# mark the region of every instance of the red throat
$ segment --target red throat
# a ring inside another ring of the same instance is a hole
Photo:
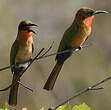
[[[18,31],[22,34],[22,38],[23,36],[26,40],[27,39],[30,37],[32,37],[33,33],[31,32],[29,32],[25,30],[26,31],[22,30],[20,31]]]
[[[84,21],[87,26],[91,26],[94,18],[94,16],[89,16],[91,17],[86,18]]]

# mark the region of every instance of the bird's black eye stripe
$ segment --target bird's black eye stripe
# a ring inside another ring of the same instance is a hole
[[[89,14],[92,15],[93,15],[94,11],[90,11]]]
[[[29,26],[27,24],[23,24],[20,26],[24,27]]]
[[[29,24],[23,24],[19,25],[18,29],[21,30],[27,30],[27,26],[29,26]]]
[[[21,24],[21,27],[26,27],[31,25],[31,23],[27,24]]]
[[[84,14],[82,17],[83,20],[88,17],[93,15],[94,13],[94,11],[90,10],[92,11],[88,11],[85,13]]]

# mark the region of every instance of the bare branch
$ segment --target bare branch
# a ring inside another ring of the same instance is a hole
[[[50,50],[52,48],[53,42],[52,44],[49,48],[44,54],[39,57],[36,58],[36,60],[42,59],[45,58],[59,54],[68,53],[66,52],[75,51],[76,52],[82,49],[83,48],[88,47],[88,45],[86,45],[79,47],[75,47],[77,48],[73,47],[75,48],[64,50],[66,51],[57,52],[50,54],[46,55]],[[7,67],[0,68],[0,71],[2,71],[10,68],[15,66],[16,65],[11,65],[9,66],[5,66]],[[32,60],[33,60],[32,58],[31,60],[27,60],[25,61],[19,62],[19,64],[23,64],[31,61]]]
[[[60,104],[55,107],[52,108],[52,107],[47,110],[55,110],[59,107],[74,99],[83,94],[89,91],[96,90],[100,90],[105,88],[101,87],[96,88],[98,87],[96,86],[99,86],[104,83],[110,80],[111,80],[111,76],[108,77],[100,81],[95,84],[80,91],[75,94],[75,95],[64,101]]]
[[[43,56],[38,57],[36,60],[42,59],[45,58],[56,55],[59,54],[57,55],[65,53],[72,51],[76,52],[82,49],[83,48],[88,47],[88,45],[85,45],[80,47],[75,47],[71,49],[68,49],[63,51],[57,52]]]
[[[48,57],[58,54],[60,54],[72,51],[77,51],[81,49],[81,48],[88,47],[86,46],[77,47],[75,48],[74,46],[74,48],[63,51],[54,53],[52,54],[46,55],[50,50],[52,48],[53,42],[52,44],[49,48],[44,54],[39,57],[39,55],[43,52],[44,48],[41,49],[41,50],[33,59],[24,61],[23,62],[19,62],[19,64],[24,64],[22,63],[30,62],[26,69],[19,75],[21,76],[18,76],[17,81],[16,79],[15,83],[11,84],[7,87],[2,89],[0,89],[0,91],[5,91],[9,89],[11,87],[16,84],[19,79],[23,74],[31,65],[35,60],[37,60]],[[16,66],[14,65],[10,65],[12,66],[8,66],[0,69],[0,70],[4,71],[3,70]]]
[[[20,81],[18,81],[21,86],[30,91],[33,92],[33,90],[27,86],[25,85],[27,84],[25,84]]]
[[[5,66],[7,67],[0,68],[0,72],[1,71],[11,68],[13,66]]]
[[[51,45],[46,51],[46,52],[36,59],[36,60],[41,57],[41,58],[45,56],[51,49],[54,43],[54,40]]]

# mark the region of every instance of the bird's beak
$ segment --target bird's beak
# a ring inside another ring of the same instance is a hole
[[[37,34],[34,30],[30,29],[27,30],[30,32],[34,32],[32,33]]]
[[[38,27],[38,25],[31,23],[33,24],[30,24],[26,25],[31,27],[34,26]],[[34,30],[30,29],[27,30],[30,32],[34,32],[32,33],[37,34]]]
[[[109,12],[101,10],[98,10],[94,12],[93,15],[98,14],[105,13],[109,13]]]

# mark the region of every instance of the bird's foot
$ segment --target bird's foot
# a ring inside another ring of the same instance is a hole
[[[83,47],[84,46],[79,46],[78,48],[77,46],[75,50],[74,48],[74,51],[78,51],[82,49]]]
[[[84,47],[82,46],[80,46],[79,45],[78,50],[80,50]]]

